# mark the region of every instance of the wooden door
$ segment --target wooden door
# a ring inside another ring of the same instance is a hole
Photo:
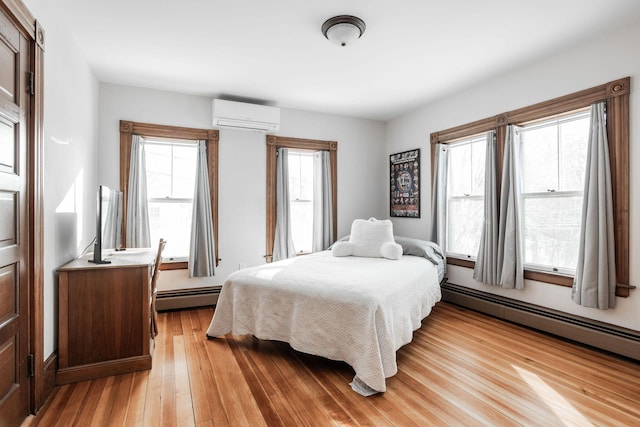
[[[5,426],[19,425],[29,412],[29,288],[29,283],[28,186],[28,125],[31,97],[30,81],[31,69],[30,43],[4,13],[0,11],[0,425]]]

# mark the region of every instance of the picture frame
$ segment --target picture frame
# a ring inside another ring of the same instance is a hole
[[[390,157],[390,217],[420,218],[420,148],[389,155]]]

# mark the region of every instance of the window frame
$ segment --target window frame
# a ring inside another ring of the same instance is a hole
[[[312,170],[313,168],[313,158],[315,151],[304,150],[298,149],[290,149],[289,154],[289,169],[291,166],[291,155],[299,156],[301,161],[302,156],[311,157],[312,159]],[[311,208],[313,211],[313,197],[310,199],[304,199],[298,198],[293,200],[290,193],[290,197],[289,201],[291,205],[298,204],[311,204]],[[307,251],[300,249],[296,248],[296,255],[303,255],[312,253],[312,248]],[[291,178],[291,169],[290,169],[289,175]],[[314,175],[313,170],[311,171],[312,175]],[[294,247],[296,247],[294,239]],[[297,191],[300,192],[300,189]],[[291,192],[291,186],[290,189]]]
[[[430,134],[431,154],[431,177],[433,182],[436,144],[448,144],[460,139],[491,130],[496,130],[497,146],[497,176],[502,177],[502,166],[507,124],[520,125],[587,107],[598,102],[606,102],[607,112],[607,131],[611,168],[617,281],[616,296],[629,297],[629,135],[629,110],[630,76],[594,87],[473,122]],[[525,269],[525,279],[540,281],[557,285],[571,287],[573,283],[573,276],[562,274],[529,270]],[[474,261],[449,257],[447,263],[470,268],[476,266]],[[500,194],[501,179],[497,179],[498,194]]]
[[[173,191],[174,165],[174,146],[187,146],[194,150],[196,154],[198,147],[197,140],[188,140],[173,138],[171,139],[155,137],[145,136],[145,146],[149,147],[149,145],[171,146],[171,169],[170,174],[171,178],[171,187]],[[149,208],[153,204],[160,204],[164,205],[184,203],[189,203],[193,206],[193,197],[189,198],[171,197],[148,197]],[[188,262],[189,255],[187,252],[186,256],[177,256],[175,257],[163,256],[163,262],[181,263]],[[193,170],[194,170],[197,162],[197,154],[194,160]],[[148,192],[149,192],[149,180],[147,179]],[[148,160],[149,153],[147,150],[146,155]],[[148,178],[149,169],[147,167],[147,178]],[[167,252],[165,248],[165,253]]]
[[[278,148],[288,148],[297,150],[320,151],[328,151],[330,154],[332,193],[333,219],[333,241],[337,240],[337,151],[338,145],[337,141],[316,140],[270,135],[266,135],[267,160],[266,195],[266,253],[265,258],[267,263],[272,262],[273,250],[273,246],[275,237],[276,217],[276,156]]]
[[[120,120],[120,187],[123,193],[123,216],[122,221],[123,241],[126,241],[127,198],[129,179],[129,169],[132,138],[134,134],[151,138],[166,138],[176,140],[207,140],[207,160],[209,175],[209,184],[211,191],[211,200],[216,258],[216,267],[222,259],[219,257],[218,236],[218,161],[219,130],[189,128]],[[161,270],[188,269],[188,262],[183,261],[173,262],[167,261],[161,264]]]
[[[451,166],[451,150],[461,146],[469,146],[476,143],[484,142],[486,150],[486,132],[485,132],[455,140],[450,142],[451,147],[449,149],[448,159],[449,164],[447,168],[448,171],[447,182],[450,178],[452,169]],[[475,261],[477,254],[467,254],[452,252],[449,251],[448,239],[449,239],[448,233],[450,224],[451,224],[450,217],[447,212],[446,218],[447,226],[446,224],[447,232],[446,238],[447,240],[446,248],[447,247],[446,256],[450,257]],[[478,200],[485,201],[484,186],[482,194],[469,193],[465,193],[461,196],[450,196],[451,192],[447,190],[447,201],[446,206],[449,207],[452,200]]]
[[[551,188],[544,191],[525,191],[525,173],[523,169],[523,185],[521,193],[523,210],[525,210],[526,200],[539,199],[548,199],[572,197],[584,197],[584,189],[576,190],[566,190],[560,189],[560,182],[559,173],[561,165],[560,158],[560,136],[557,134],[556,146],[558,153],[557,175],[558,180],[556,188]],[[563,114],[541,120],[537,120],[532,123],[522,123],[519,130],[521,135],[525,134],[530,131],[546,127],[555,126],[558,132],[560,125],[584,118],[590,119],[590,108],[580,108],[582,109],[573,110]],[[526,260],[526,249],[523,255],[523,265],[526,270],[538,272],[575,276],[575,269],[571,269],[564,267],[533,263]],[[523,137],[521,149],[524,150],[524,145],[527,138]],[[526,229],[523,233],[523,239],[526,243]],[[523,216],[522,223],[527,224],[526,220]],[[585,142],[585,154],[587,144]]]

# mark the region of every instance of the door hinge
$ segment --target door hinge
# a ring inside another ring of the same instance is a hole
[[[34,354],[29,354],[28,357],[28,376],[30,377],[34,377],[35,375],[35,361]]]
[[[35,83],[34,74],[33,72],[29,72],[29,87],[28,89],[31,96],[35,95]]]

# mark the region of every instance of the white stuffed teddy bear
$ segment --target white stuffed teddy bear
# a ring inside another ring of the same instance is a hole
[[[393,232],[393,223],[389,220],[378,220],[373,217],[368,220],[358,219],[354,220],[352,224],[350,237],[348,242],[336,242],[332,248],[332,256],[345,256],[374,257],[378,258],[382,257],[393,260],[397,260],[402,256],[403,250],[401,246],[394,241]]]

